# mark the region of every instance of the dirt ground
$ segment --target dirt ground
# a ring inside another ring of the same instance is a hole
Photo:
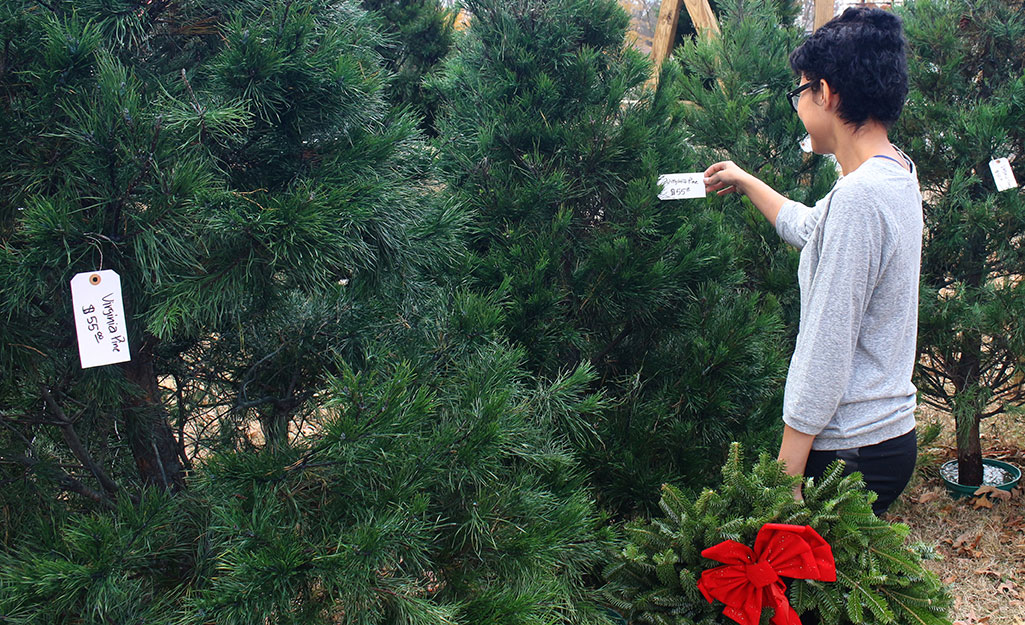
[[[1020,491],[1010,500],[987,500],[981,504],[969,499],[952,500],[946,493],[939,475],[939,465],[955,456],[953,420],[947,415],[922,407],[918,416],[920,433],[929,423],[939,422],[943,429],[935,442],[921,449],[916,476],[898,502],[891,509],[888,519],[905,523],[911,528],[911,540],[932,546],[939,558],[926,563],[949,587],[955,603],[950,615],[955,625],[1025,625],[1025,496]],[[985,457],[1001,459],[1025,469],[1025,415],[1004,414],[984,421],[982,427],[982,446]]]

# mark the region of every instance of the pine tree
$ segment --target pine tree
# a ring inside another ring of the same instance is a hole
[[[0,621],[22,624],[109,623],[404,623],[408,624],[607,623],[584,582],[609,542],[568,441],[583,434],[602,401],[588,390],[594,374],[584,365],[540,383],[523,371],[524,354],[502,338],[503,309],[495,294],[473,295],[458,290],[465,214],[438,194],[430,154],[409,115],[388,112],[379,38],[367,13],[346,2],[130,1],[119,3],[83,1],[60,3],[13,2],[0,4],[0,129],[6,149],[0,156],[0,296],[5,316],[0,328],[0,446],[5,524],[0,559]],[[69,276],[99,267],[116,269],[123,280],[133,359],[130,365],[79,369],[67,289]]]
[[[439,0],[360,0],[364,8],[377,14],[380,30],[391,39],[381,50],[387,69],[393,74],[387,91],[389,100],[393,105],[410,107],[422,120],[421,126],[428,135],[435,135],[435,120],[439,103],[438,93],[426,87],[427,81],[449,52],[453,44],[456,10],[447,7]]]
[[[803,153],[798,144],[807,132],[784,96],[797,82],[787,58],[803,41],[804,32],[795,25],[797,5],[773,0],[720,0],[719,5],[721,36],[689,38],[675,50],[673,60],[680,65],[679,80],[684,107],[681,115],[690,132],[684,159],[710,164],[722,160],[733,160],[787,197],[811,205],[828,192],[836,179],[835,163],[817,155]],[[799,314],[799,297],[796,278],[799,253],[781,240],[770,225],[746,198],[730,195],[710,200],[743,233],[734,243],[752,289],[771,294],[781,303],[790,339],[796,337]]]
[[[344,368],[322,393],[322,409],[312,418],[315,435],[299,436],[288,445],[215,453],[198,466],[188,491],[172,496],[160,490],[144,490],[137,505],[123,498],[113,513],[75,516],[56,524],[46,547],[21,541],[0,559],[0,607],[8,623],[41,625],[81,622],[216,623],[387,623],[480,625],[518,623],[607,623],[584,579],[611,544],[564,438],[551,434],[577,424],[596,399],[585,391],[590,375],[584,368],[547,385],[536,385],[521,370],[522,353],[496,342],[494,322],[501,315],[494,302],[464,295],[450,317],[433,319],[434,350],[415,345],[422,362],[402,360],[403,348],[394,344],[358,372]],[[472,327],[479,338],[467,341],[462,332]]]
[[[508,300],[507,332],[526,349],[531,370],[548,378],[587,362],[599,373],[599,386],[613,406],[596,425],[598,437],[580,442],[604,504],[623,512],[650,504],[659,484],[669,480],[681,483],[710,469],[693,458],[722,458],[729,440],[761,437],[777,424],[777,415],[764,408],[778,386],[781,370],[776,305],[745,290],[734,251],[738,246],[736,233],[700,201],[658,201],[657,176],[662,173],[703,170],[697,161],[681,158],[688,131],[681,123],[674,70],[668,68],[656,92],[645,89],[651,66],[645,58],[623,44],[629,19],[614,0],[477,0],[467,3],[473,18],[439,85],[446,100],[439,147],[449,186],[457,199],[473,210],[472,268],[477,289],[500,289]]]
[[[951,412],[956,417],[959,479],[962,484],[981,485],[983,470],[979,431],[981,420],[1023,403],[1021,380],[1025,358],[1025,329],[1022,325],[1025,263],[1021,242],[1025,231],[1025,202],[1020,188],[997,192],[989,165],[991,158],[1017,156],[1017,179],[1023,178],[1019,162],[1025,150],[1025,23],[1021,2],[996,0],[976,2],[920,0],[902,10],[909,45],[910,95],[897,130],[898,139],[916,162],[923,192],[926,230],[923,251],[920,325],[918,338],[920,355],[915,381],[925,402]]]
[[[427,157],[407,117],[387,118],[381,92],[385,78],[375,48],[381,43],[365,14],[344,3],[295,3],[128,2],[121,11],[108,11],[105,3],[82,2],[47,5],[4,3],[3,143],[11,148],[0,157],[3,190],[1,271],[5,319],[0,352],[6,376],[3,396],[5,432],[22,464],[73,462],[89,469],[85,481],[56,469],[60,486],[107,505],[134,481],[180,489],[189,460],[182,448],[186,417],[169,414],[164,375],[182,390],[200,386],[216,394],[224,369],[234,370],[236,384],[286,345],[295,345],[287,318],[277,328],[264,324],[297,298],[313,296],[344,310],[355,296],[372,303],[413,299],[422,269],[451,264],[448,237],[460,227],[447,208],[425,196],[419,183]],[[77,361],[67,283],[74,273],[102,268],[114,269],[122,276],[133,360],[123,365],[82,371]],[[227,402],[232,411],[261,410],[310,398],[302,381],[282,381],[281,390],[250,406],[240,392]],[[237,344],[228,357],[218,359],[218,341]],[[293,369],[324,377],[316,366]],[[126,445],[135,465],[133,472],[121,447]],[[242,341],[255,331],[265,341]]]
[[[837,581],[833,583],[797,579],[789,582],[788,600],[799,614],[815,611],[822,625],[873,623],[934,624],[950,623],[945,617],[950,599],[934,574],[921,566],[922,554],[905,544],[909,528],[901,524],[891,524],[876,517],[870,506],[876,495],[864,489],[858,472],[844,477],[841,463],[834,463],[818,481],[809,480],[804,489],[804,503],[795,502],[791,489],[800,478],[787,477],[780,464],[764,453],[751,471],[745,469],[739,445],[734,445],[722,472],[723,484],[716,490],[705,489],[696,499],[689,499],[670,484],[664,487],[660,505],[665,517],[628,525],[628,542],[606,571],[607,593],[614,606],[633,622],[663,625],[725,624],[734,622],[721,614],[723,605],[706,601],[696,586],[702,572],[721,564],[702,557],[700,551],[728,539],[750,546],[765,522],[811,526],[830,544],[836,564]],[[763,621],[771,610],[763,611]]]

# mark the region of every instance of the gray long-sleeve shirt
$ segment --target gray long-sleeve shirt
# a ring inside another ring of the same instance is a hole
[[[783,205],[776,219],[776,230],[783,239],[801,250],[798,274],[801,296],[799,335],[786,379],[783,421],[800,432],[816,435],[812,447],[819,450],[847,449],[875,444],[909,432],[915,425],[916,389],[911,380],[916,354],[918,295],[923,224],[922,203],[917,177],[890,159],[872,158],[839,181],[830,193],[812,208],[790,200]]]

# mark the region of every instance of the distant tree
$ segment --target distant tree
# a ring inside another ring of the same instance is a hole
[[[650,53],[657,24],[661,4],[660,0],[620,0],[620,3],[628,13],[631,19],[626,40],[644,53]]]
[[[897,138],[917,164],[924,197],[925,235],[923,254],[920,324],[918,337],[920,356],[916,379],[923,401],[951,412],[957,421],[959,482],[977,486],[984,478],[979,429],[982,419],[998,415],[1025,401],[1021,377],[1025,374],[1025,286],[1021,278],[1025,273],[1025,199],[1020,188],[997,192],[988,162],[993,158],[1016,156],[1017,180],[1025,179],[1019,164],[1025,148],[1025,18],[1021,2],[1006,0],[918,0],[901,10],[910,47],[909,66],[911,92],[903,115],[897,126]]]

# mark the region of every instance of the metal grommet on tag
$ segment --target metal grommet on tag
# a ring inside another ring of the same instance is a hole
[[[96,286],[100,284],[102,280],[101,276],[97,273],[93,273],[89,278],[89,283],[94,286]]]

